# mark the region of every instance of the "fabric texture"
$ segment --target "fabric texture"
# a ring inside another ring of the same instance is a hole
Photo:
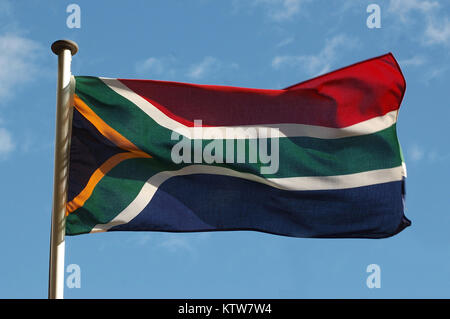
[[[181,232],[231,230],[251,230],[296,237],[347,238],[381,238],[393,236],[411,224],[404,214],[405,167],[396,129],[397,117],[406,87],[405,80],[393,55],[389,53],[326,74],[281,90],[256,89],[147,80],[134,80],[76,76],[70,157],[66,226],[66,235],[111,231],[158,231]]]

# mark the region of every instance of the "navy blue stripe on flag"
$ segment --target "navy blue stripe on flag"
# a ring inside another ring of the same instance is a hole
[[[293,191],[281,190],[256,182],[229,176],[202,174],[189,175],[172,177],[160,186],[151,201],[143,211],[128,223],[111,228],[110,231],[159,231],[180,232],[234,230],[253,230],[275,234],[296,237],[351,238],[384,238],[394,235],[410,225],[410,221],[403,215],[403,181],[399,181],[347,189],[308,191]]]

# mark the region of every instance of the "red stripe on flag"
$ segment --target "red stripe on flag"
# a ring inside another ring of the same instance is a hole
[[[270,90],[208,85],[203,85],[151,80],[132,80],[120,79],[121,82],[159,109],[169,117],[187,126],[193,126],[193,121],[198,119],[203,121],[203,126],[232,126],[291,123],[315,125],[338,128],[355,124],[382,115],[399,108],[406,86],[402,73],[393,55],[389,53],[385,55],[358,63],[306,81],[282,90]]]

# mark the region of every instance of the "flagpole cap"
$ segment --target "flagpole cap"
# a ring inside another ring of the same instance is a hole
[[[76,42],[69,40],[56,40],[51,46],[52,51],[57,55],[59,55],[62,51],[67,49],[71,51],[71,55],[74,56],[78,51],[78,46]]]

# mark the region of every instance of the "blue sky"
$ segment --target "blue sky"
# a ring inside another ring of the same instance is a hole
[[[407,87],[398,122],[399,135],[408,168],[406,214],[412,221],[412,226],[393,238],[378,240],[360,240],[297,239],[252,232],[228,232],[185,234],[119,232],[69,237],[66,243],[66,265],[79,264],[82,275],[80,289],[65,289],[66,298],[439,298],[450,297],[450,222],[448,177],[450,172],[449,126],[450,34],[450,4],[446,1],[393,0],[377,1],[273,0],[109,1],[0,1],[0,188],[2,227],[0,238],[0,298],[47,298],[49,236],[52,190],[56,71],[56,57],[50,51],[51,42],[61,38],[68,38],[78,42],[81,51],[73,58],[72,72],[76,75],[155,79],[261,88],[282,88],[321,73],[392,51],[406,76]],[[366,285],[366,266],[374,263],[381,266],[381,289],[369,289]],[[380,4],[381,12],[381,29],[369,29],[366,25],[368,3]],[[68,29],[66,8],[72,2],[81,7],[81,29]]]

